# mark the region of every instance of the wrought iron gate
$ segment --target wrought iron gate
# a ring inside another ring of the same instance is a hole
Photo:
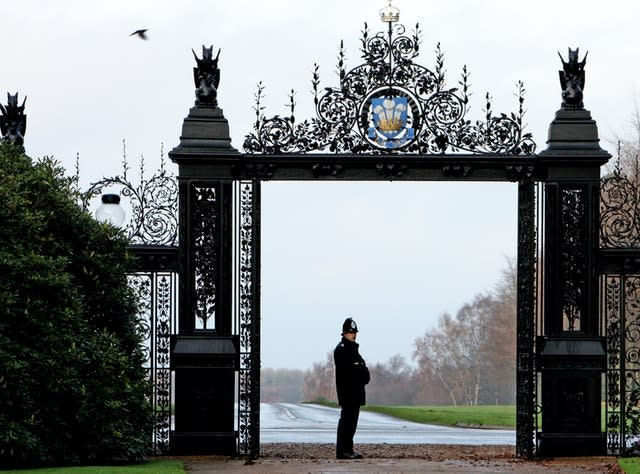
[[[530,180],[519,182],[518,189],[518,213],[517,292],[516,387],[517,392],[516,449],[518,457],[532,458],[537,452],[537,383],[535,356],[535,341],[537,334],[537,316],[539,312],[539,299],[541,295],[537,275],[537,266],[539,249],[538,240],[541,225],[539,208],[540,185]]]
[[[153,434],[153,453],[166,455],[169,451],[169,437],[172,426],[173,378],[170,366],[170,337],[177,332],[178,296],[178,221],[177,202],[178,190],[176,177],[167,173],[162,154],[160,168],[152,177],[145,178],[143,164],[140,165],[139,184],[132,184],[127,175],[128,165],[125,157],[122,175],[106,178],[92,184],[82,195],[82,205],[87,210],[93,199],[107,192],[117,192],[126,199],[126,205],[129,211],[129,219],[124,231],[132,242],[128,249],[133,257],[132,273],[128,276],[129,283],[139,298],[139,327],[142,334],[146,360],[145,365],[153,387],[151,399],[156,421]]]
[[[177,290],[178,286],[177,249],[169,247],[161,248],[131,246],[130,250],[136,259],[135,272],[129,275],[129,283],[135,290],[139,298],[140,307],[139,314],[139,325],[144,335],[144,345],[147,356],[145,366],[153,385],[151,399],[156,421],[153,434],[153,450],[155,454],[165,454],[169,452],[169,436],[171,427],[172,397],[172,376],[170,368],[170,337],[177,328]]]
[[[260,182],[257,180],[236,182],[234,191],[235,249],[236,256],[235,263],[235,321],[236,327],[234,332],[239,335],[239,360],[238,383],[238,453],[253,459],[257,458],[259,453],[260,375],[260,198]]]
[[[610,454],[617,455],[640,454],[640,242],[640,201],[638,176],[631,178],[625,177],[618,164],[612,175],[603,179],[601,188],[600,257],[600,308],[603,324],[602,331],[607,339],[606,404],[606,421],[607,449]]]
[[[595,260],[599,169],[611,156],[599,147],[595,122],[578,98],[563,93],[563,103],[550,127],[548,148],[537,156],[531,136],[523,131],[524,87],[518,84],[518,111],[494,115],[488,94],[484,119],[472,121],[465,116],[469,108],[468,71],[464,67],[458,89],[445,87],[443,55],[438,45],[434,70],[413,62],[419,51],[420,31],[409,34],[396,17],[388,17],[388,31],[371,35],[365,25],[362,39],[364,63],[347,72],[342,45],[339,54],[339,87],[321,87],[317,67],[312,80],[316,117],[300,121],[294,117],[295,100],[291,95],[289,116],[265,117],[261,103],[262,87],[257,92],[255,131],[246,136],[243,154],[231,146],[228,123],[217,103],[218,57],[214,61],[211,48],[203,48],[203,59],[196,57],[196,103],[184,120],[180,144],[168,154],[179,167],[180,211],[176,209],[178,193],[176,181],[141,180],[140,188],[129,186],[125,176],[104,180],[104,184],[122,185],[122,194],[134,200],[135,224],[127,229],[132,238],[148,224],[152,237],[173,235],[173,241],[141,240],[148,247],[132,248],[140,263],[131,280],[143,301],[142,320],[149,336],[149,369],[156,387],[154,397],[158,422],[154,439],[157,452],[167,451],[169,439],[184,454],[215,453],[259,457],[260,345],[260,180],[309,180],[508,181],[518,183],[517,455],[530,458],[544,450],[550,453],[602,453],[605,437],[599,430],[600,385],[605,354],[601,349],[594,361],[575,356],[574,345],[602,347],[600,334],[609,335],[609,367],[607,373],[607,430],[610,452],[622,452],[635,438],[639,423],[635,414],[640,396],[635,369],[640,350],[628,335],[635,332],[640,305],[635,291],[640,285],[640,251],[628,250],[625,258],[615,249],[601,251],[601,299],[608,318],[606,328],[598,328]],[[560,73],[562,87],[583,89],[584,71],[575,51]],[[172,221],[148,218],[148,207],[161,214],[167,210],[155,204],[167,191],[150,189],[162,181],[169,188]],[[581,423],[560,415],[567,399],[582,399]],[[622,201],[618,192],[609,192],[603,204],[602,223],[607,224],[608,203]],[[172,387],[181,413],[176,414],[175,430],[171,430]],[[178,268],[180,272],[180,328],[176,321]],[[546,424],[538,433],[539,405],[545,406]],[[201,389],[200,404],[190,404],[193,393]],[[235,424],[232,418],[234,392],[237,397]],[[203,323],[215,312],[215,327]],[[624,234],[617,220],[613,222],[614,233]],[[549,357],[543,348],[561,348]],[[179,251],[177,245],[178,213],[181,239]],[[544,263],[540,257],[541,240],[545,246]],[[564,383],[567,374],[580,383]],[[168,335],[176,335],[168,351]],[[181,356],[183,365],[172,365]]]

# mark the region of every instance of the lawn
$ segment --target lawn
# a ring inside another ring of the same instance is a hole
[[[640,458],[618,458],[618,465],[623,469],[626,474],[640,474]]]
[[[12,474],[182,474],[185,472],[183,463],[178,460],[153,460],[147,462],[131,465],[91,466],[65,467],[47,468],[20,470],[0,470],[0,473],[5,474],[11,473]]]
[[[413,422],[463,427],[515,429],[516,410],[514,405],[452,406],[387,406],[367,405],[364,410],[385,414]]]

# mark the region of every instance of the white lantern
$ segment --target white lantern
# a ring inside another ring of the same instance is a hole
[[[102,203],[95,212],[96,219],[102,222],[108,223],[116,227],[120,227],[124,223],[125,217],[125,212],[123,208],[120,204],[120,196],[116,194],[104,194],[101,198]]]

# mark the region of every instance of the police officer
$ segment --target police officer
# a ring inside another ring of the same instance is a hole
[[[337,430],[336,455],[337,459],[361,459],[363,456],[353,450],[353,439],[359,418],[360,406],[365,405],[365,385],[369,383],[370,379],[369,371],[358,350],[359,346],[355,341],[358,331],[355,321],[351,318],[347,318],[343,323],[341,340],[334,350],[334,357],[338,402],[341,407],[341,412]]]

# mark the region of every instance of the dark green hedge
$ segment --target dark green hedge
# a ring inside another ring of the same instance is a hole
[[[54,161],[46,158],[34,163],[17,147],[3,143],[0,147],[0,467],[105,462],[141,459],[149,453],[153,418],[148,399],[150,387],[144,368],[136,319],[136,300],[125,279],[128,260],[125,238],[112,227],[98,223],[77,205],[71,181]]]

